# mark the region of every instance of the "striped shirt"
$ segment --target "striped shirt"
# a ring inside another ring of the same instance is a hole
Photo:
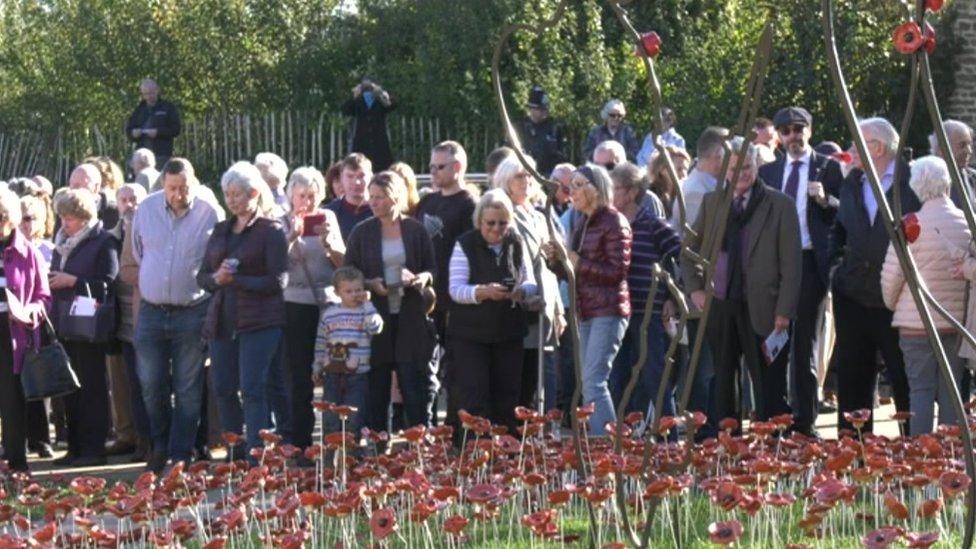
[[[665,270],[670,270],[671,259],[677,260],[680,253],[681,243],[677,233],[666,221],[658,217],[650,208],[640,208],[630,224],[633,232],[631,263],[628,276],[631,303],[634,314],[643,314],[652,278],[652,268],[655,263],[660,263]],[[660,313],[668,294],[664,284],[659,283],[653,306],[653,313]]]
[[[456,243],[449,264],[449,294],[452,300],[459,304],[479,304],[476,294],[477,284],[469,284],[470,276],[470,263],[460,243]],[[525,296],[534,296],[538,290],[534,276],[534,272],[526,267],[525,261],[523,261],[517,282],[517,286],[525,291]],[[500,245],[489,245],[490,249],[497,255],[501,254],[501,249]],[[527,252],[523,250],[523,258],[527,258]]]
[[[320,369],[330,364],[340,365],[350,373],[362,374],[370,371],[370,349],[372,336],[380,332],[383,327],[383,320],[371,302],[368,301],[358,308],[347,308],[337,303],[326,308],[321,317],[315,345],[316,364]]]

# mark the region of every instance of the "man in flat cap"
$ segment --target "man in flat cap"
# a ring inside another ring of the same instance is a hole
[[[817,346],[819,311],[827,292],[829,272],[828,250],[830,229],[836,214],[839,194],[843,178],[838,161],[814,151],[809,143],[812,132],[812,116],[803,107],[787,107],[778,111],[773,118],[773,123],[785,153],[772,162],[762,166],[759,171],[760,178],[769,186],[787,195],[794,201],[799,219],[802,250],[802,281],[796,319],[792,327],[790,371],[790,401],[795,417],[794,428],[803,434],[815,435],[814,427],[818,409],[818,388],[814,350]]]
[[[545,175],[550,173],[558,163],[567,162],[566,147],[566,139],[559,125],[551,118],[549,113],[550,101],[548,95],[541,86],[536,85],[530,90],[527,104],[528,110],[528,117],[521,122],[517,129],[525,151],[536,160],[538,172]]]

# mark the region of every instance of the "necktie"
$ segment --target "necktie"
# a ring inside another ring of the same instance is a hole
[[[745,199],[745,195],[740,195],[734,199],[733,207],[736,214],[740,214],[743,212]]]
[[[795,200],[797,195],[799,180],[799,171],[803,163],[797,159],[792,162],[792,168],[787,180],[784,192]]]

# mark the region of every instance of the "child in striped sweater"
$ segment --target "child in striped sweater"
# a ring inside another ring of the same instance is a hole
[[[371,302],[364,286],[364,276],[359,270],[348,266],[337,269],[333,276],[333,288],[341,301],[326,308],[321,317],[315,348],[314,382],[323,385],[325,400],[334,404],[351,406],[357,410],[349,416],[346,431],[357,434],[363,423],[368,387],[368,373],[370,369],[370,351],[371,337],[382,330],[383,321]],[[337,413],[325,413],[323,429],[327,433],[340,430],[340,420]]]

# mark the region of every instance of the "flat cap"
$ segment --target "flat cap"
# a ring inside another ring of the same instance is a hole
[[[776,129],[794,124],[801,124],[807,126],[812,126],[812,117],[808,111],[801,107],[790,106],[779,110],[775,115],[773,119],[773,124]]]

